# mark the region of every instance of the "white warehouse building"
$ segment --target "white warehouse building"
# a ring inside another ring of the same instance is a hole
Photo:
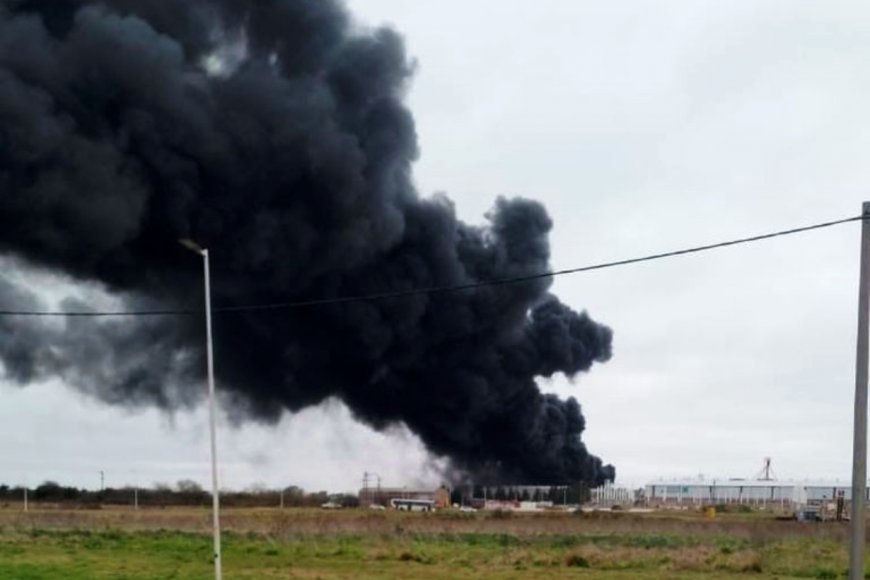
[[[773,504],[808,504],[830,502],[841,496],[847,501],[851,501],[851,485],[847,483],[778,481],[768,480],[683,480],[655,482],[647,484],[644,489],[646,502],[650,504],[746,504],[750,505]],[[870,498],[870,488],[867,496]]]

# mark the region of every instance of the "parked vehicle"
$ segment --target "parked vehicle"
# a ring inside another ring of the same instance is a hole
[[[426,511],[424,512],[434,511],[435,505],[434,500],[414,499],[404,499],[394,498],[390,500],[390,505],[395,509],[401,511]]]

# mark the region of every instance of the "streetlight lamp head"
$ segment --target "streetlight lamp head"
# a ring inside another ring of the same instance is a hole
[[[192,240],[187,238],[182,238],[184,239],[179,239],[179,243],[186,248],[198,254],[203,255],[204,251],[197,243]]]

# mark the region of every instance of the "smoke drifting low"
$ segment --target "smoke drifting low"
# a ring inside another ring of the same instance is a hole
[[[180,237],[193,238],[211,250],[214,305],[270,303],[376,293],[541,273],[548,269],[550,219],[541,204],[525,199],[497,199],[484,228],[461,223],[447,196],[419,197],[410,170],[418,153],[414,122],[402,99],[413,70],[399,34],[389,29],[362,30],[337,0],[302,0],[1,0],[0,5],[0,253],[105,288],[130,307],[202,307],[200,262],[176,243]],[[464,475],[527,483],[602,482],[615,474],[580,442],[585,423],[578,402],[541,393],[534,379],[562,373],[570,377],[611,356],[611,331],[548,294],[548,279],[468,291],[273,311],[224,313],[214,321],[220,388],[230,394],[226,410],[238,420],[275,421],[283,414],[336,397],[347,403],[357,418],[378,429],[402,421],[435,453]],[[21,384],[54,376],[112,403],[176,408],[196,404],[203,390],[203,321],[197,316],[166,318],[56,321],[0,317],[0,351],[6,376]],[[8,280],[0,280],[0,307],[38,308],[34,295]],[[70,301],[64,307],[84,310],[87,304]]]

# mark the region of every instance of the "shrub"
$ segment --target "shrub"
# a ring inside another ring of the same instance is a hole
[[[406,562],[414,562],[422,564],[428,564],[433,563],[431,559],[423,555],[417,554],[408,551],[404,551],[398,557],[399,561]]]
[[[490,519],[508,519],[513,517],[513,513],[509,510],[496,509],[489,515]]]
[[[566,557],[565,561],[565,565],[570,567],[589,568],[590,564],[586,558],[581,555],[577,554],[571,554]]]

